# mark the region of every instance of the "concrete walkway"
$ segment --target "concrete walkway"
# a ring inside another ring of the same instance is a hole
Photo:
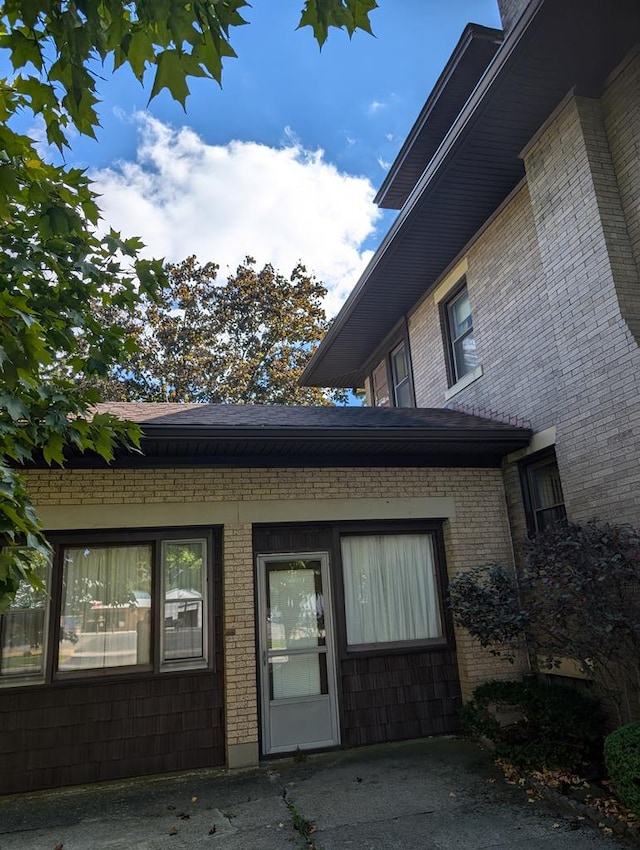
[[[215,770],[0,798],[0,850],[171,850],[219,850],[290,850],[314,847],[318,850],[482,850],[486,848],[515,848],[529,850],[614,850],[624,845],[570,817],[553,813],[544,802],[529,803],[523,789],[507,785],[488,755],[470,743],[445,737],[321,755],[308,758],[304,763],[275,762],[259,770],[228,775]]]

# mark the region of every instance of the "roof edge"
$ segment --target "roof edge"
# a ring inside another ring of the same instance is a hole
[[[532,0],[523,15],[508,35],[479,83],[461,111],[385,236],[309,361],[298,380],[301,386],[342,386],[347,384],[329,383],[315,379],[314,374],[324,359],[327,352],[360,302],[371,276],[431,183],[437,176],[471,124],[487,93],[496,80],[509,64],[536,17],[545,0]],[[433,285],[433,281],[425,283],[429,288]]]
[[[505,35],[502,29],[488,27],[474,23],[467,23],[451,55],[435,83],[427,99],[401,148],[393,162],[374,199],[374,203],[381,207],[385,207],[385,199],[391,190],[400,170],[409,156],[418,137],[428,122],[433,110],[446,94],[447,86],[452,76],[462,65],[469,48],[474,40],[498,41],[502,43]],[[471,91],[475,88],[482,76],[481,74],[475,81]]]

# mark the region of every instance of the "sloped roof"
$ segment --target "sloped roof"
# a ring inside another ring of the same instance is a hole
[[[395,209],[401,208],[467,100],[495,55],[503,39],[503,34],[501,30],[470,23],[466,26],[460,39],[387,174],[374,200],[380,207]]]
[[[350,407],[315,407],[268,405],[230,405],[143,403],[111,403],[98,405],[95,412],[108,412],[141,425],[143,455],[119,452],[112,465],[131,467],[172,465],[349,466],[497,466],[504,455],[527,445],[532,432],[526,427],[445,409]],[[95,456],[75,454],[69,458],[69,465],[77,467],[101,467],[105,463]]]
[[[640,39],[640,1],[636,0],[533,0],[510,32],[409,195],[399,215],[330,328],[300,379],[302,385],[348,387],[362,386],[368,359],[403,316],[407,315],[423,295],[427,293],[525,175],[519,153],[570,90],[591,96],[598,94],[607,76]]]

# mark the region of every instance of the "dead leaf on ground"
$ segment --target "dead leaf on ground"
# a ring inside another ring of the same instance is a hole
[[[173,826],[169,828],[168,833],[168,834],[172,836],[178,834],[178,828],[174,826]]]

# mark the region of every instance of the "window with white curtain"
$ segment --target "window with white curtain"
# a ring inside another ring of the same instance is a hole
[[[23,581],[8,611],[0,615],[0,688],[47,682],[61,678],[200,668],[207,667],[212,657],[212,583],[209,576],[214,552],[212,532],[186,527],[183,532],[130,530],[123,541],[118,532],[64,532],[52,536],[53,563],[34,552],[34,570],[41,583],[35,587]]]
[[[341,538],[347,643],[349,648],[366,648],[384,644],[435,641],[444,637],[437,582],[432,534],[426,533],[346,535]]]
[[[58,657],[58,670],[64,672],[150,664],[152,546],[148,545],[64,548],[63,553],[63,589]]]

